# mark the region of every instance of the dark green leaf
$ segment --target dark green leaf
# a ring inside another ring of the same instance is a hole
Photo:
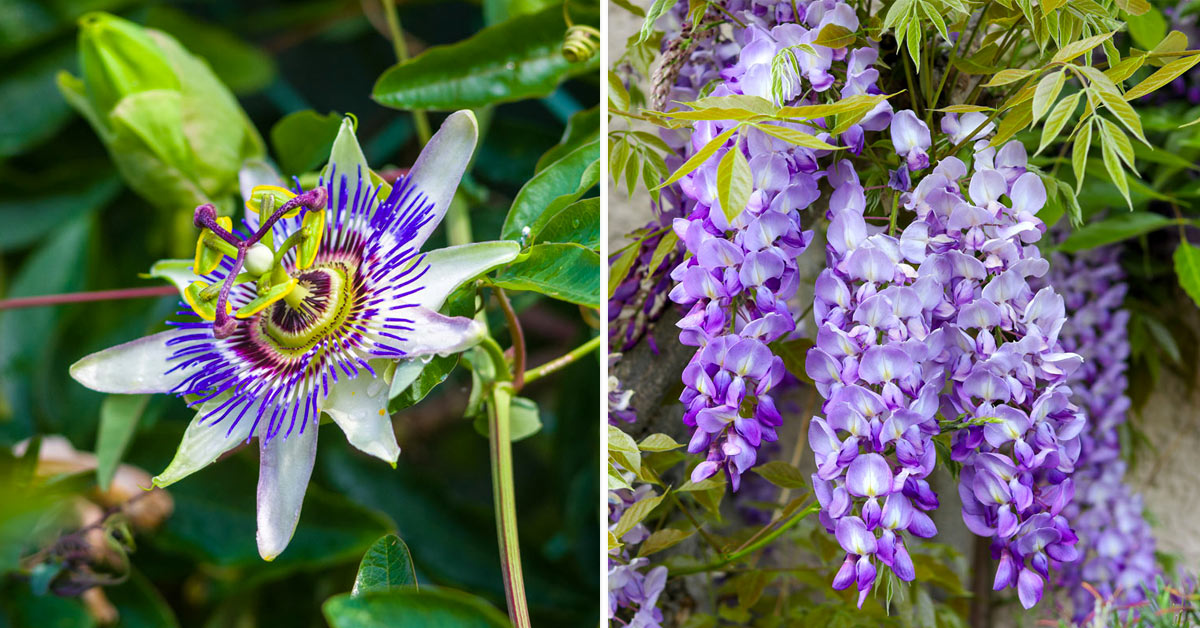
[[[407,546],[399,537],[393,534],[388,534],[377,541],[368,549],[361,561],[351,595],[357,596],[380,591],[386,591],[403,587],[416,587],[417,583],[411,555]]]
[[[573,242],[595,250],[599,248],[600,230],[600,218],[599,197],[581,200],[565,207],[548,220],[543,228],[534,235],[533,242],[558,242],[562,243]]]
[[[595,70],[598,66],[598,55],[587,62],[570,63],[562,55],[561,48],[566,27],[561,6],[555,5],[535,14],[519,16],[481,31],[470,38],[453,44],[431,48],[420,55],[385,71],[375,84],[373,98],[382,105],[400,109],[452,110],[476,107],[549,95],[561,81],[571,76]]]
[[[1141,235],[1172,224],[1174,221],[1162,215],[1146,212],[1122,212],[1104,220],[1086,225],[1073,233],[1058,248],[1064,252],[1073,252],[1098,247]]]
[[[105,169],[99,176],[86,176],[77,182],[51,186],[42,194],[28,196],[21,194],[8,195],[0,201],[0,224],[5,225],[0,231],[0,251],[21,247],[32,243],[57,227],[81,215],[101,208],[108,204],[121,190],[120,180],[113,175],[109,169]]]
[[[577,112],[568,120],[567,125],[558,144],[545,152],[539,159],[535,168],[535,173],[539,172],[581,146],[599,138],[600,107],[599,106]]]
[[[1173,256],[1179,283],[1196,304],[1200,308],[1200,248],[1184,240],[1176,249]]]
[[[535,232],[539,223],[553,215],[544,215],[552,208],[559,209],[577,199],[595,184],[599,171],[595,166],[600,158],[598,138],[579,147],[537,173],[519,191],[506,217],[500,236],[506,239],[520,239],[524,228],[528,227]]]
[[[465,593],[445,589],[395,590],[355,597],[345,594],[333,597],[324,604],[323,611],[332,628],[443,628],[452,626],[456,628],[505,628],[511,625],[505,616],[485,601]]]
[[[339,132],[343,116],[334,112],[323,116],[311,110],[305,110],[292,113],[284,117],[271,128],[270,137],[273,151],[283,174],[298,174],[310,171],[325,163],[329,157],[332,146]]]
[[[107,598],[116,607],[119,617],[118,627],[123,628],[177,628],[180,624],[168,603],[150,580],[139,571],[133,570],[127,580],[122,584],[104,589]]]
[[[58,93],[56,74],[61,68],[74,65],[74,46],[64,45],[50,50],[14,67],[8,68],[0,81],[0,111],[5,112],[0,118],[0,158],[13,156],[51,137],[72,118],[71,109]],[[3,221],[7,226],[14,223]]]
[[[753,471],[776,486],[787,489],[798,489],[807,486],[805,475],[798,469],[785,461],[775,460],[752,468]]]
[[[100,406],[100,417],[96,448],[97,462],[97,480],[101,490],[107,490],[115,472],[138,425],[139,421],[149,399],[149,395],[108,395]]]
[[[599,256],[596,252],[577,244],[553,244],[537,244],[529,249],[528,256],[517,261],[500,271],[492,282],[507,289],[539,292],[553,298],[593,308],[599,308]]]

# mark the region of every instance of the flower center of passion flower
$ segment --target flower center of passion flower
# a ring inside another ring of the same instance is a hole
[[[331,262],[294,274],[297,284],[288,295],[273,304],[260,315],[258,323],[264,334],[283,354],[300,354],[307,351],[330,331],[339,328],[348,318],[354,300],[351,291],[355,271],[342,262]]]

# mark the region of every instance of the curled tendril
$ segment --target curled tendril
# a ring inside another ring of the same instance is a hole
[[[587,25],[571,25],[565,34],[562,49],[563,56],[570,62],[575,63],[588,61],[598,54],[600,41],[600,30]]]

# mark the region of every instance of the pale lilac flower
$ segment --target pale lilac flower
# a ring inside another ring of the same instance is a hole
[[[89,355],[70,367],[73,378],[96,391],[119,394],[172,393],[200,408],[169,467],[153,480],[156,486],[170,485],[216,461],[222,454],[257,437],[261,455],[258,495],[258,549],[268,561],[284,550],[294,531],[316,454],[317,424],[322,413],[329,415],[356,448],[394,464],[399,454],[387,407],[390,389],[410,384],[430,357],[461,352],[481,340],[485,330],[470,318],[441,316],[437,311],[454,288],[517,256],[519,246],[513,242],[487,242],[420,253],[421,246],[441,221],[477,142],[477,125],[471,112],[453,113],[423,151],[407,177],[397,182],[385,198],[373,182],[348,120],[343,125],[320,189],[300,196],[316,201],[299,215],[284,217],[260,232],[258,215],[250,213],[238,233],[264,235],[279,244],[317,222],[329,223],[302,261],[297,249],[288,250],[281,259],[293,291],[266,303],[251,281],[234,284],[228,296],[229,312],[239,310],[238,319],[218,310],[218,324],[185,309],[172,329]],[[191,261],[159,262],[191,304],[197,284],[220,285],[243,261],[224,257],[212,272],[194,275]],[[242,170],[242,188],[247,197],[260,185],[282,185],[278,175],[263,165]],[[268,246],[258,243],[269,253],[245,260],[247,273],[271,258]],[[197,217],[206,227],[218,223],[212,214],[198,210]]]
[[[927,152],[931,145],[931,137],[928,127],[910,110],[904,110],[895,114],[891,121],[890,130],[894,149],[898,155],[905,159],[909,171],[917,172],[929,166],[929,158]]]

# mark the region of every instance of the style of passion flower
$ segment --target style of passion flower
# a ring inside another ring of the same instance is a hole
[[[394,464],[400,455],[387,410],[390,389],[407,386],[432,356],[459,353],[480,341],[486,330],[471,318],[443,316],[437,312],[450,293],[463,283],[515,257],[520,250],[516,242],[482,242],[422,253],[420,248],[443,218],[477,142],[477,124],[471,111],[452,114],[424,149],[410,172],[390,189],[371,175],[348,120],[344,123],[318,188],[294,193],[282,187],[280,177],[267,167],[246,167],[240,175],[248,211],[241,230],[206,205],[196,209],[195,222],[203,229],[194,262],[163,262],[191,309],[179,312],[181,320],[168,323],[172,329],[89,355],[71,366],[71,375],[85,386],[102,392],[124,394],[172,393],[199,409],[169,467],[153,480],[156,486],[165,487],[214,462],[222,454],[257,437],[260,450],[257,541],[261,557],[270,561],[284,550],[294,532],[315,458],[319,416],[328,414],[356,448]]]

